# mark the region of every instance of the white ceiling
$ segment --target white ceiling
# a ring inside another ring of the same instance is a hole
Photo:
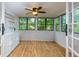
[[[44,14],[40,14],[37,16],[42,17],[55,17],[62,13],[62,12],[66,12],[65,11],[66,6],[64,5],[66,5],[65,2],[6,2],[5,7],[6,5],[6,9],[8,9],[19,17],[33,17],[32,14],[30,14],[26,15],[26,13],[30,12],[24,9],[26,8],[30,8],[30,9],[35,6],[35,7],[42,6],[44,8],[41,10],[44,10],[48,13]]]

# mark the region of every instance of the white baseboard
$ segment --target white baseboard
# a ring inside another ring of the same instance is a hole
[[[25,39],[21,40],[22,41],[55,41],[53,40],[46,40],[42,39],[44,40],[40,39],[33,39],[25,40],[27,39],[23,40]]]
[[[49,40],[20,40],[23,41],[49,41]],[[54,41],[55,40],[51,40],[50,41]]]
[[[64,48],[67,48],[65,46],[57,41],[54,41]]]

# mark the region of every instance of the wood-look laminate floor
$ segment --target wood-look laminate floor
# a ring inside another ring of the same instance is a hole
[[[16,48],[17,49],[13,49],[15,50],[8,56],[11,57],[64,57],[65,55],[65,49],[58,45],[58,44],[54,42],[40,41],[24,41],[26,42],[22,41],[20,43]]]

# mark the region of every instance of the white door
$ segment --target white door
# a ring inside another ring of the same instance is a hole
[[[66,56],[71,57],[75,57],[79,56],[79,3],[74,2],[76,3],[72,2],[68,2],[70,3],[66,3],[66,18],[67,30],[67,34],[66,39],[67,37],[66,42],[67,47],[65,48],[67,48],[66,51]]]

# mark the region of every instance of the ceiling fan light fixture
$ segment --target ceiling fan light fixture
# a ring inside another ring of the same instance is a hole
[[[32,12],[33,15],[38,15],[38,12]]]

